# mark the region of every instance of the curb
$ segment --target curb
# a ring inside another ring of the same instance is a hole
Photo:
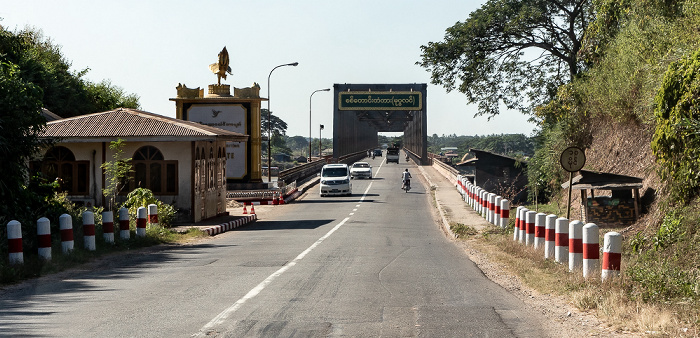
[[[433,183],[425,171],[422,166],[418,166],[418,168],[421,172],[421,173],[428,183],[430,187],[430,189],[434,191],[434,200],[441,218],[443,230],[453,239],[457,239],[458,235],[453,232],[450,227],[449,222],[446,217],[446,213],[438,201],[438,190],[439,192],[438,186]]]
[[[214,236],[221,233],[229,231],[257,220],[257,214],[252,214],[254,215],[245,216],[241,218],[225,223],[210,227],[201,229],[204,232],[211,236]]]

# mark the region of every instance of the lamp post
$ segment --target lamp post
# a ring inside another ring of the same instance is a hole
[[[309,112],[309,145],[308,162],[311,162],[311,151],[312,147],[311,143],[312,137],[312,132],[311,113],[311,109],[312,111],[311,104],[311,100],[313,96],[316,92],[323,91],[330,91],[330,88],[327,88],[323,89],[316,90],[310,95]]]
[[[322,148],[322,143],[321,132],[324,128],[324,125],[322,124],[320,125],[319,136],[319,157],[320,159],[322,155],[321,146]]]
[[[267,103],[268,107],[268,183],[272,182],[271,181],[271,122],[270,99],[270,79],[272,72],[276,69],[280,67],[287,66],[297,66],[299,62],[290,63],[279,65],[273,68],[269,74],[268,79],[268,87],[267,85],[268,93],[268,99]]]

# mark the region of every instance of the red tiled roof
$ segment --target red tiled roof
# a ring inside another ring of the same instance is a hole
[[[46,138],[98,138],[153,137],[180,137],[184,139],[199,138],[222,138],[235,141],[246,141],[249,136],[238,133],[189,121],[185,121],[134,109],[119,108],[114,110],[62,119],[48,122],[44,131],[40,136]]]

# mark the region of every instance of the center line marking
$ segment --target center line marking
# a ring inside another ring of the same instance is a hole
[[[255,297],[277,278],[300,261],[309,253],[329,237],[349,220],[349,217],[346,217],[329,231],[296,257],[296,258],[285,265],[269,276],[245,295],[215,317],[208,323],[201,328],[193,337],[205,337],[214,327],[223,323],[226,319],[243,305],[247,301]],[[373,183],[370,183],[360,200],[361,203],[365,198]]]

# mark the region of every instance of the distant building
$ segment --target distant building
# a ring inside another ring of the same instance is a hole
[[[123,154],[125,158],[132,158],[133,172],[123,195],[138,187],[144,187],[153,191],[157,198],[178,208],[182,217],[195,222],[222,214],[226,211],[226,141],[245,142],[249,136],[238,133],[187,121],[180,120],[138,110],[121,108],[115,110],[50,121],[40,137],[58,142],[52,147],[43,151],[31,165],[32,171],[41,173],[48,179],[60,178],[63,189],[71,200],[88,205],[102,206],[106,204],[102,193],[107,177],[100,165],[113,160],[114,152],[109,149],[110,142],[120,139],[124,140]]]
[[[485,151],[474,149],[468,150],[476,156],[476,157],[457,164],[456,166],[460,166],[473,167],[474,179],[474,184],[490,192],[492,192],[509,199],[514,203],[524,202],[527,198],[527,175],[526,173],[527,163],[513,158]]]

